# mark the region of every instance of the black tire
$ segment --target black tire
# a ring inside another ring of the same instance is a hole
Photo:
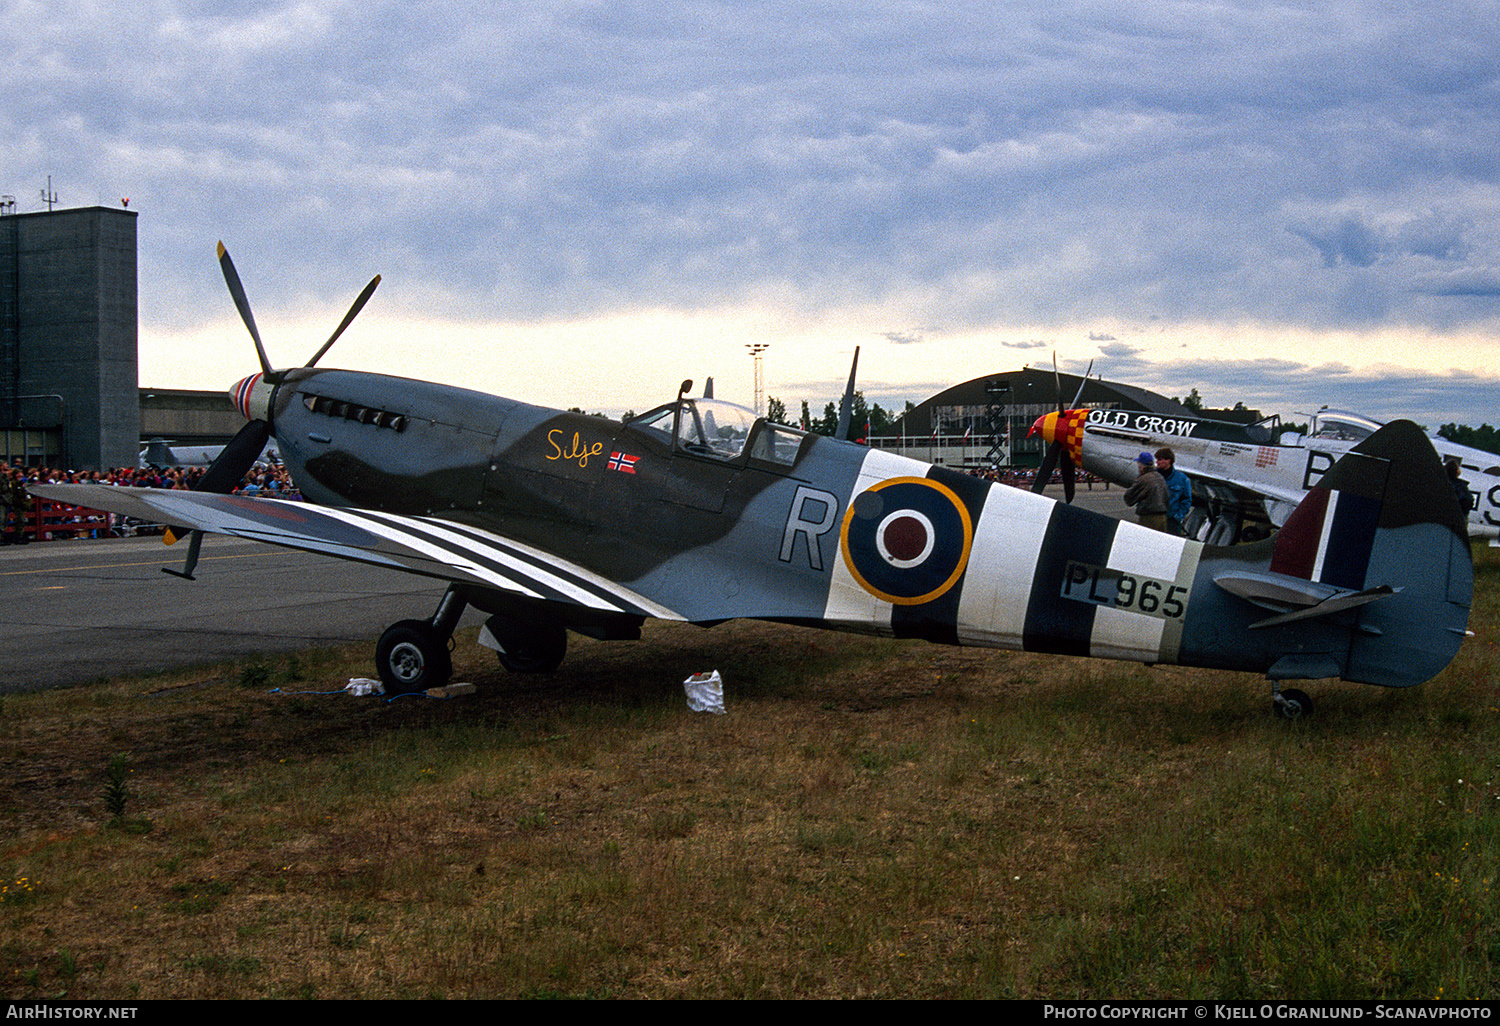
[[[388,694],[416,693],[445,684],[453,673],[447,639],[424,620],[405,620],[392,625],[381,635],[376,648],[377,670]]]
[[[1312,715],[1313,705],[1309,696],[1303,691],[1296,689],[1288,689],[1280,692],[1280,700],[1275,702],[1275,711],[1280,718],[1290,720],[1306,719]]]
[[[560,622],[547,620],[533,621],[519,621],[496,616],[487,625],[492,635],[501,647],[496,653],[500,664],[508,671],[514,673],[551,673],[559,667],[566,653],[567,645],[567,630]]]

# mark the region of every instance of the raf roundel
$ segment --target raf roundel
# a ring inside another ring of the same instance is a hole
[[[913,605],[932,601],[947,592],[961,576],[967,564],[973,531],[970,515],[960,499],[949,488],[928,479],[907,477],[883,481],[858,494],[845,513],[841,533],[841,548],[847,568],[863,588],[880,599],[899,605]]]

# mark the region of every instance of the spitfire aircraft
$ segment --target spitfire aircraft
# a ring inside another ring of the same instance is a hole
[[[34,488],[38,495],[172,524],[193,536],[181,576],[192,577],[202,531],[234,535],[447,580],[448,588],[431,616],[394,623],[378,640],[375,662],[389,690],[416,692],[450,677],[452,631],[469,605],[489,615],[480,636],[511,672],[548,672],[563,660],[569,631],[600,639],[636,639],[647,617],[711,625],[734,617],[970,645],[1265,673],[1283,716],[1309,712],[1308,696],[1282,682],[1331,677],[1398,688],[1422,683],[1448,665],[1466,632],[1473,574],[1462,514],[1429,442],[1414,425],[1397,421],[1365,439],[1323,476],[1274,540],[1231,548],[1215,548],[908,458],[771,423],[730,402],[689,396],[686,381],[672,400],[622,424],[444,385],[314,366],[374,291],[373,280],[327,343],[302,368],[272,369],[232,263],[220,245],[220,265],[262,366],[230,393],[248,422],[192,492],[59,484]],[[290,502],[229,494],[271,436],[307,502]]]
[[[1313,415],[1306,435],[1283,431],[1275,415],[1251,425],[1184,416],[1176,417],[1128,410],[1079,408],[1075,407],[1039,417],[1031,429],[1061,453],[1065,461],[1107,480],[1128,486],[1138,476],[1134,460],[1140,452],[1172,447],[1176,469],[1185,472],[1193,482],[1196,515],[1190,522],[1190,532],[1224,544],[1280,529],[1307,493],[1336,462],[1381,428],[1381,423],[1356,414],[1326,408]],[[1500,456],[1455,444],[1439,437],[1428,439],[1442,460],[1458,464],[1470,493],[1470,508],[1465,511],[1470,537],[1500,544]]]

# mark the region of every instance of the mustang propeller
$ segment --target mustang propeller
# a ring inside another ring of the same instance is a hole
[[[272,428],[268,419],[256,418],[248,421],[215,459],[195,485],[193,491],[223,494],[231,493],[253,466],[271,436]],[[286,372],[274,370],[270,364],[241,281],[233,262],[221,240],[217,247],[219,263],[232,299],[254,343],[265,383],[274,386],[282,381]],[[360,293],[336,329],[304,366],[311,368],[328,351],[362,309],[381,281],[380,275],[375,275]],[[192,531],[185,568],[181,571],[163,568],[163,572],[193,580],[192,574],[197,562],[203,531]],[[164,536],[167,545],[175,542],[181,529],[169,527]]]
[[[1076,487],[1076,467],[1070,451],[1067,435],[1070,425],[1064,424],[1064,414],[1070,409],[1077,409],[1092,368],[1092,360],[1087,369],[1071,407],[1064,407],[1060,379],[1054,354],[1054,378],[1058,410],[1056,414],[1047,414],[1038,418],[1028,435],[1039,435],[1051,442],[1039,467],[1031,490],[1035,493],[1043,492],[1060,461],[1066,502],[1071,503],[1075,497]]]

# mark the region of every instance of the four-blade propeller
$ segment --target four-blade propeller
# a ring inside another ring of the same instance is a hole
[[[224,448],[194,486],[195,491],[223,494],[231,493],[253,466],[272,434],[272,426],[268,419],[257,418],[249,421]],[[273,386],[281,382],[287,372],[274,370],[269,361],[240,278],[227,250],[221,240],[216,249],[222,272],[232,299],[254,343],[264,382]],[[342,334],[368,301],[382,278],[376,274],[360,293],[336,329],[304,366],[313,367]],[[164,570],[169,573],[191,579],[203,533],[194,530],[184,571]],[[169,528],[164,537],[168,544],[175,542],[180,530]]]
[[[1056,438],[1050,444],[1039,467],[1031,489],[1035,493],[1041,493],[1050,481],[1053,473],[1061,461],[1065,501],[1071,503],[1075,497],[1076,485],[1076,468],[1067,444],[1063,438]],[[1060,378],[1054,353],[1053,358],[1056,401],[1059,415],[1078,407],[1092,367],[1091,360],[1070,408],[1064,406]],[[1032,427],[1033,434],[1038,429]]]

